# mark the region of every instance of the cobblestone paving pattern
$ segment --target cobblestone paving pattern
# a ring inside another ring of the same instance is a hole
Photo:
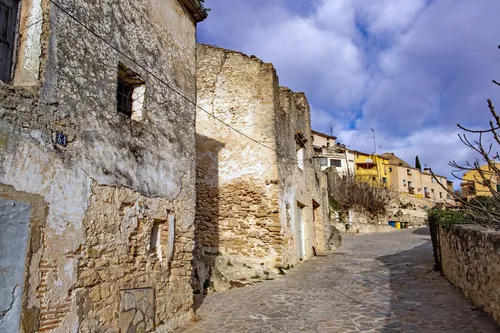
[[[182,333],[213,332],[246,332],[250,333],[271,332],[383,332],[387,333],[406,332],[456,332],[487,333],[500,332],[500,329],[490,317],[470,304],[446,279],[432,269],[433,261],[431,240],[427,229],[407,229],[388,234],[345,237],[343,246],[326,257],[315,258],[287,272],[287,275],[272,281],[267,281],[243,288],[208,295],[197,312],[199,320],[177,331]]]

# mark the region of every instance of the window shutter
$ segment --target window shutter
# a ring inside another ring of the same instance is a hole
[[[17,21],[18,0],[0,0],[0,81],[9,82],[11,77],[12,61],[13,53],[15,45],[15,40]]]

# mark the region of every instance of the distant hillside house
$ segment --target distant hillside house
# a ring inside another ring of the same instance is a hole
[[[472,170],[465,173],[462,178],[461,188],[463,197],[469,199],[478,196],[485,196],[489,197],[493,196],[492,190],[498,192],[500,189],[500,182],[497,173],[493,171],[491,166],[488,163],[480,167],[486,179],[485,181],[478,170]]]
[[[336,142],[336,137],[312,130],[312,136],[314,149],[319,158],[322,171],[330,167],[335,168],[338,173],[354,175],[354,155],[343,145]]]
[[[358,151],[351,151],[354,156],[355,162],[355,170],[354,174],[357,179],[374,183],[379,183],[384,184],[385,187],[389,187],[390,183],[389,162],[390,161],[383,156],[374,154],[369,154]]]
[[[426,198],[437,202],[446,203],[452,203],[451,197],[441,185],[450,190],[453,190],[453,182],[447,180],[445,176],[436,175],[437,181],[432,176],[430,169],[425,168],[422,172],[420,169],[411,167],[408,163],[398,157],[393,153],[386,153],[381,155],[389,161],[389,171],[391,182],[391,187],[398,190],[399,192],[408,194],[420,198]]]

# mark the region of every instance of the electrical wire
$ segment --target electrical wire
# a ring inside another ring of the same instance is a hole
[[[121,50],[89,27],[54,0],[50,0],[50,2],[66,15],[87,31],[107,45],[119,54],[143,70],[179,96],[200,110],[240,135],[263,147],[276,153],[280,158],[292,160],[287,156],[281,155],[278,151],[267,145],[253,138],[214,115],[200,106],[173,86],[143,65]],[[303,159],[304,162],[318,158],[316,157]],[[297,164],[297,161],[293,159],[293,164]]]

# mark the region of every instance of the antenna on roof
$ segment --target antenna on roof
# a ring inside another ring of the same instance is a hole
[[[334,129],[336,126],[335,122],[332,119],[329,124],[330,126],[330,135],[333,136],[334,136]]]
[[[377,154],[376,145],[376,141],[375,130],[372,128],[370,128],[373,133],[374,148],[374,152],[375,156]]]

